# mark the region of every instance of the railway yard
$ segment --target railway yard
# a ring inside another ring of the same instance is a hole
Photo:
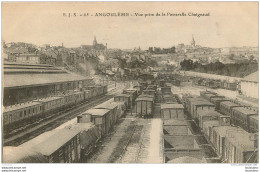
[[[69,94],[65,94],[46,99],[39,100],[8,107],[4,109],[3,156],[3,161],[9,163],[20,162],[71,163],[75,162],[86,163],[258,163],[258,104],[242,98],[235,91],[220,89],[216,89],[195,85],[190,81],[184,81],[179,84],[163,78],[155,78],[149,74],[133,81],[119,82],[108,85],[101,85],[83,86],[80,90]]]

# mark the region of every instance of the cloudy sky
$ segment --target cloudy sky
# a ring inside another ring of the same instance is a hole
[[[10,2],[2,4],[2,39],[7,42],[24,42],[33,43],[37,45],[48,44],[60,46],[62,42],[67,47],[76,47],[83,44],[91,45],[95,34],[98,42],[107,43],[109,48],[119,48],[126,49],[140,46],[141,48],[145,49],[150,46],[169,47],[181,43],[190,44],[191,38],[193,34],[197,44],[204,46],[215,47],[246,46],[258,46],[258,2],[157,2],[79,2],[75,3],[67,2]],[[125,13],[130,13],[129,17],[100,17],[90,16],[101,12],[112,13],[120,12]],[[187,16],[155,16],[153,17],[135,16],[134,13],[149,14],[158,13],[185,13]],[[89,13],[89,17],[64,17],[62,13],[76,13],[78,14]],[[202,17],[188,16],[190,12],[195,13],[210,13],[210,17]]]

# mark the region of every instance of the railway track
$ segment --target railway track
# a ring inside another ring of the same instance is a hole
[[[122,88],[116,88],[108,93],[104,96],[98,98],[90,102],[84,103],[70,109],[69,111],[56,116],[35,122],[32,126],[28,126],[19,131],[19,134],[16,134],[7,138],[4,138],[3,142],[4,146],[17,146],[47,131],[49,131],[68,121],[72,119],[81,113],[95,106],[108,100],[113,97],[113,94],[120,92]]]
[[[138,119],[128,139],[126,144],[123,149],[119,159],[118,158],[117,163],[138,163],[139,161],[139,157],[140,157],[143,146],[144,137],[145,131],[144,126],[139,123],[140,120]]]

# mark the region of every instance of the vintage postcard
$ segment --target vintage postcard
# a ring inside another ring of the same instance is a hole
[[[208,163],[215,164],[258,164],[258,127],[258,64],[259,60],[258,33],[258,2],[2,2],[2,156],[2,164],[31,163],[105,163],[200,164]],[[15,170],[13,166],[4,166],[3,170]],[[23,171],[21,165],[18,170]]]

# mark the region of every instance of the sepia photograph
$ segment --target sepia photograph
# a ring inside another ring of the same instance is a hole
[[[153,2],[2,2],[2,52],[2,96],[1,137],[2,147],[1,164],[61,163],[100,164],[114,163],[121,164],[240,164],[259,164],[258,139],[259,126],[258,122],[259,108],[258,102],[259,22],[259,2]],[[11,166],[4,166],[2,170],[10,171]]]

